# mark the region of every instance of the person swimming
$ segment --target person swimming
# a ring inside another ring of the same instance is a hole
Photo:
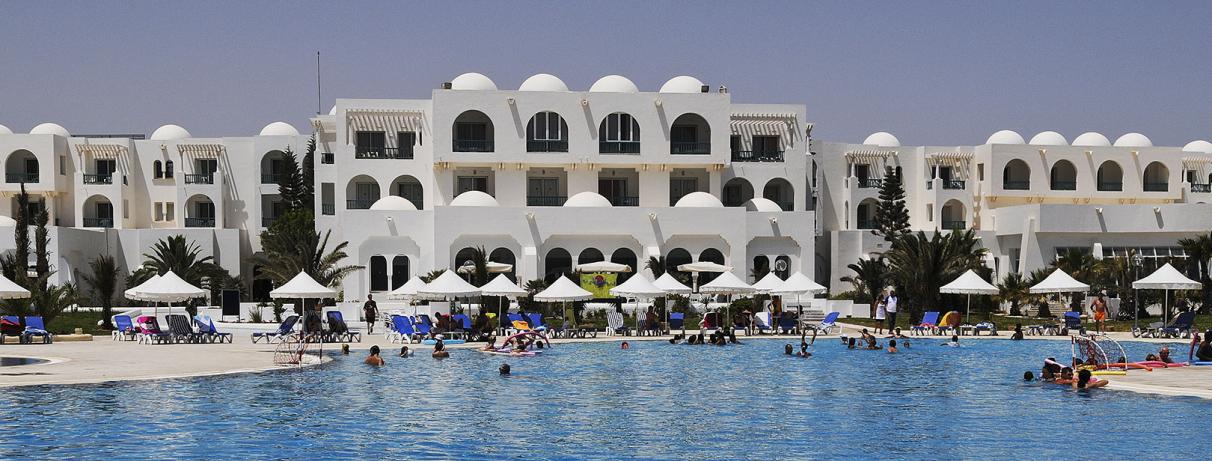
[[[1059,384],[1066,385],[1070,385],[1074,383],[1073,370],[1071,367],[1063,367],[1060,372],[1059,377],[1056,377],[1052,382]]]
[[[624,350],[629,350],[630,348],[630,344],[626,341],[625,341],[621,343],[621,349]]]
[[[790,343],[786,344],[785,343],[784,350],[785,355],[789,356],[793,355],[793,347]]]
[[[444,340],[442,335],[438,335],[437,334],[433,352],[431,353],[431,357],[438,359],[448,358],[451,354],[445,349]]]
[[[410,357],[412,354],[412,352],[407,345],[403,345],[399,353],[399,357]]]
[[[813,356],[808,350],[808,343],[801,343],[799,353],[798,351],[797,356],[805,358]]]
[[[847,343],[848,349],[856,349],[857,342],[857,338],[849,338]]]
[[[1077,379],[1072,381],[1072,386],[1076,389],[1087,389],[1103,387],[1110,383],[1108,382],[1110,381],[1097,379],[1093,378],[1092,372],[1087,369],[1082,369],[1078,371]]]
[[[1024,381],[1028,381],[1028,382],[1036,380],[1035,379],[1035,377],[1032,371],[1028,370],[1029,371],[1025,371],[1023,377]]]
[[[958,335],[952,335],[951,340],[950,342],[945,343],[941,344],[944,346],[955,347],[959,347],[959,339]]]
[[[482,351],[496,351],[497,349],[495,342],[495,336],[490,335],[487,339],[486,344],[479,349]]]
[[[347,344],[342,344],[341,349],[341,353],[344,355],[349,355],[350,353],[350,346]]]
[[[385,361],[380,355],[380,349],[377,345],[371,347],[369,351],[369,355],[364,361],[364,363],[369,365],[376,366],[381,366],[385,365]]]
[[[499,367],[499,374],[502,375],[510,375],[511,369],[510,365],[507,363],[502,363]]]
[[[895,339],[891,339],[888,344],[887,351],[889,353],[894,353],[898,352],[897,345],[897,343]]]

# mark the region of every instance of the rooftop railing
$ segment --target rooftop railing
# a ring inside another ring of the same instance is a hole
[[[640,154],[640,142],[636,141],[599,141],[599,153],[604,154]]]

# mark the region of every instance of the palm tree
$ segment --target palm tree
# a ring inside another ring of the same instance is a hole
[[[1030,272],[1026,278],[1026,284],[1029,290],[1031,286],[1034,286],[1042,282],[1052,272],[1047,268],[1040,268]],[[1028,290],[1029,299],[1035,300],[1039,302],[1038,306],[1037,317],[1053,317],[1050,311],[1047,296],[1036,295],[1032,294]]]
[[[1030,299],[1029,287],[1022,275],[1016,272],[1009,272],[997,286],[999,293],[996,298],[999,303],[1004,302],[1010,303],[1010,315],[1017,316],[1022,315],[1020,305]]]
[[[171,270],[188,283],[201,287],[203,280],[215,277],[222,273],[223,269],[213,262],[213,256],[202,256],[200,246],[193,242],[188,242],[182,234],[164,238],[152,245],[151,252],[144,254],[145,261],[142,267],[162,276]],[[149,273],[144,279],[151,277]]]
[[[474,264],[474,270],[472,276],[472,284],[478,287],[482,286],[489,281],[489,276],[487,264],[488,262],[488,253],[483,246],[479,246],[472,249],[470,261]]]
[[[324,286],[335,287],[348,275],[364,268],[356,265],[341,265],[342,260],[349,257],[345,250],[349,242],[342,242],[328,250],[331,231],[326,231],[322,234],[314,230],[314,221],[309,210],[293,210],[279,217],[270,228],[261,234],[263,253],[252,258],[253,262],[261,267],[261,274],[279,285],[284,284],[300,272],[304,272]]]
[[[91,274],[82,274],[81,278],[90,288],[94,296],[94,300],[102,306],[102,315],[103,327],[108,330],[113,329],[111,319],[114,296],[120,283],[120,277],[119,270],[113,257],[108,255],[100,255],[89,262]]]
[[[865,294],[869,298],[870,317],[874,319],[877,300],[880,293],[889,284],[889,269],[882,255],[875,259],[863,259],[847,266],[856,275],[842,277],[840,281],[851,283],[855,291]]]
[[[655,278],[657,278],[665,274],[666,271],[665,256],[650,256],[646,262],[645,267],[650,270]]]
[[[1091,253],[1075,248],[1071,248],[1059,256],[1051,265],[1055,268],[1063,270],[1079,281],[1088,282],[1093,280],[1096,274],[1095,268],[1098,262]],[[1076,295],[1071,297],[1070,304],[1070,308],[1075,311],[1080,311],[1080,299]]]
[[[890,277],[904,294],[903,298],[908,304],[907,308],[911,319],[919,318],[923,310],[937,310],[941,305],[940,286],[950,282],[969,269],[976,269],[982,266],[985,249],[981,247],[973,230],[961,232],[935,233],[930,238],[921,232],[900,237],[894,241],[890,250],[884,254],[890,266]]]
[[[1209,260],[1212,256],[1212,234],[1178,240],[1178,244],[1183,248],[1187,255],[1189,261],[1194,263],[1198,279],[1202,284],[1201,295],[1201,311],[1205,312],[1212,307],[1212,275],[1210,275]]]

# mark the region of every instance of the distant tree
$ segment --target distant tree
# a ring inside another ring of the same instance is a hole
[[[316,137],[314,133],[309,139],[302,164],[302,188],[303,192],[301,195],[302,201],[301,208],[312,211],[313,217],[316,212],[314,207],[315,203],[314,173],[315,157],[315,153],[317,146]]]
[[[863,293],[869,298],[870,319],[875,317],[877,301],[880,294],[891,281],[891,274],[883,256],[879,256],[875,259],[864,259],[846,266],[855,274],[851,276],[843,276],[840,281],[851,283],[855,291]]]
[[[306,196],[307,192],[302,172],[296,156],[291,148],[288,146],[283,150],[284,171],[279,177],[278,185],[279,187],[279,196],[289,209],[298,209],[305,208],[307,198]]]
[[[20,270],[23,274],[27,272],[28,266],[30,247],[29,227],[30,225],[30,216],[28,216],[29,204],[29,197],[26,191],[24,181],[20,185],[20,191],[16,198],[17,204],[17,209],[14,218],[15,222],[14,235],[14,240],[15,246],[13,256],[16,262],[22,265]]]
[[[349,242],[341,242],[329,249],[331,230],[320,233],[315,231],[313,217],[310,211],[295,209],[287,212],[274,221],[271,226],[260,234],[263,250],[262,254],[252,257],[253,264],[261,267],[261,275],[280,286],[294,277],[300,272],[304,272],[324,286],[335,287],[348,275],[363,268],[361,266],[340,264],[348,255],[345,250]]]
[[[879,201],[876,206],[875,219],[876,228],[871,231],[876,235],[882,236],[887,241],[891,243],[899,237],[908,233],[909,225],[909,213],[906,206],[905,193],[900,172],[887,165],[879,191]]]
[[[38,277],[44,279],[38,288],[45,289],[47,277],[51,274],[50,255],[49,246],[50,242],[49,233],[47,227],[49,218],[45,208],[43,208],[34,215],[35,223],[35,233],[34,237],[35,253],[35,272]]]
[[[911,319],[919,319],[923,311],[938,310],[942,307],[940,291],[941,286],[955,279],[968,270],[982,268],[985,251],[972,230],[945,233],[937,232],[928,238],[922,231],[895,239],[890,250],[884,253],[890,268],[890,278],[894,281],[902,300],[902,304]]]
[[[1016,272],[1008,272],[1000,284],[996,284],[999,291],[996,299],[1000,302],[1005,302],[1010,304],[1010,315],[1015,316],[1023,315],[1019,306],[1030,299],[1029,287],[1022,275]]]
[[[645,267],[650,270],[655,278],[664,275],[666,271],[666,264],[664,256],[650,256],[646,262]]]
[[[120,273],[114,258],[108,255],[100,255],[90,261],[89,265],[92,272],[80,276],[89,287],[93,295],[94,301],[100,304],[102,308],[101,315],[104,329],[110,330],[114,328],[111,322],[112,310],[114,298],[121,279]]]
[[[1178,244],[1182,246],[1188,256],[1188,260],[1194,267],[1197,280],[1203,284],[1200,299],[1201,303],[1200,311],[1207,313],[1212,306],[1212,277],[1210,277],[1209,259],[1212,259],[1212,234],[1207,234],[1192,238],[1178,239]]]

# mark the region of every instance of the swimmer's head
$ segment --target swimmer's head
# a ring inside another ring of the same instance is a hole
[[[1077,383],[1079,388],[1085,388],[1091,379],[1092,375],[1091,371],[1087,369],[1082,369],[1078,371]]]
[[[896,347],[897,343],[895,339],[893,339],[889,341],[889,347],[894,348]]]
[[[1024,381],[1033,381],[1035,377],[1032,371],[1026,371],[1023,376]]]
[[[786,356],[787,355],[791,355],[793,351],[793,348],[791,344],[785,344],[784,351]]]
[[[499,367],[499,374],[502,375],[509,375],[511,370],[510,365],[506,363],[502,363]]]
[[[342,354],[347,356],[350,352],[350,346],[347,344],[342,344],[341,349]]]
[[[380,354],[380,350],[379,346],[375,345],[370,348],[370,355],[375,356],[379,355]]]
[[[409,349],[407,345],[403,346],[402,347],[399,354],[402,357],[406,357],[409,353]]]
[[[958,342],[959,339],[957,335],[953,335],[951,338],[951,341],[954,342]]]

